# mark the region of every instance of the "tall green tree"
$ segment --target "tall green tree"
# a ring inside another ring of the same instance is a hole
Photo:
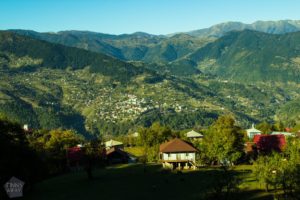
[[[243,150],[243,140],[244,134],[240,127],[235,126],[235,120],[230,116],[220,116],[218,120],[211,125],[207,131],[203,140],[203,148],[202,152],[205,156],[204,157],[212,163],[216,162],[223,165],[228,164],[232,164],[238,160],[242,156]]]
[[[153,123],[151,127],[147,128],[141,128],[138,130],[139,134],[138,143],[142,146],[144,147],[144,154],[148,162],[156,161],[158,160],[159,146],[162,143],[175,136],[170,128],[163,126],[156,122],[157,123]]]
[[[265,121],[264,121],[260,123],[255,127],[259,130],[262,131],[263,134],[268,134],[274,130],[274,127],[269,123]]]

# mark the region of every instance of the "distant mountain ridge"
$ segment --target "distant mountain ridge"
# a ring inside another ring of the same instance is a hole
[[[221,23],[207,28],[186,32],[184,33],[191,35],[191,36],[202,37],[216,37],[218,38],[222,36],[226,33],[232,31],[241,31],[246,29],[273,34],[281,34],[300,31],[300,20],[281,20],[277,21],[257,21],[253,23],[249,24],[247,24],[239,22],[229,22]]]
[[[165,35],[154,35],[142,32],[137,32],[130,34],[124,34],[116,35],[92,32],[88,31],[78,31],[74,30],[68,31],[62,31],[55,33],[42,33],[26,30],[10,30],[10,31],[37,39],[68,46],[80,48],[91,51],[108,55],[124,61],[140,61],[148,63],[164,64],[164,65],[177,60],[180,60],[193,53],[198,49],[231,31],[240,31],[248,29],[273,34],[283,34],[293,32],[300,31],[300,20],[282,20],[280,21],[258,21],[251,24],[246,24],[239,22],[228,22],[215,25],[208,28],[187,32]],[[173,70],[175,74],[181,71],[171,67],[171,71]]]

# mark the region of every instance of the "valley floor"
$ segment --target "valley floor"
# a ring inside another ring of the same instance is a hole
[[[50,200],[54,199],[57,200],[68,199],[77,200],[100,199],[114,200],[127,199],[153,199],[151,200],[168,199],[176,200],[183,199],[207,199],[208,195],[216,185],[216,180],[221,177],[216,176],[219,170],[214,168],[204,168],[194,171],[184,171],[181,173],[166,171],[162,170],[161,165],[154,165],[131,164],[127,165],[120,165],[103,169],[94,170],[94,180],[88,180],[86,173],[84,171],[71,173],[57,177],[52,178],[35,185],[33,189],[25,194],[25,199]],[[243,179],[239,185],[240,190],[234,195],[241,199],[273,199],[271,193],[266,193],[263,188],[255,179],[251,171],[252,166],[244,165],[235,167],[236,174]]]

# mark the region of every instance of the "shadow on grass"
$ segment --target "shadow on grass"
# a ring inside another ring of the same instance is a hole
[[[207,199],[211,197],[211,193],[218,182],[222,177],[222,171],[217,168],[205,168],[194,171],[184,171],[182,172],[163,170],[160,165],[152,165],[133,164],[129,165],[120,165],[93,171],[94,179],[90,181],[84,171],[72,173],[46,180],[36,185],[31,192],[25,195],[25,199],[54,199],[58,200],[63,199],[81,200],[96,199],[122,200],[131,199],[149,199],[153,200],[168,199],[176,200],[187,199]],[[238,191],[231,197],[239,197],[235,199],[269,199],[263,191],[251,189]],[[249,171],[238,171],[231,171],[236,176],[245,176],[249,175]]]

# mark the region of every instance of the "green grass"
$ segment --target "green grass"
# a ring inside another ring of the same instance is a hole
[[[174,199],[204,199],[211,190],[215,183],[215,175],[220,170],[213,168],[205,168],[194,171],[186,171],[179,173],[161,170],[161,165],[148,165],[144,168],[142,164],[135,164],[131,165],[120,165],[94,171],[95,180],[88,180],[85,172],[73,172],[65,175],[52,178],[44,181],[34,186],[32,190],[25,194],[25,199],[49,200],[52,199],[58,200],[65,199],[79,200],[94,199],[106,199],[110,200],[131,199]],[[251,174],[249,166],[238,166],[235,170],[239,176],[243,176],[243,180],[240,186],[241,190],[236,195],[241,199],[272,199],[270,194],[264,192],[253,178]]]
[[[143,147],[137,146],[135,147],[125,147],[124,150],[129,153],[137,157],[140,157],[144,155],[144,152]]]

